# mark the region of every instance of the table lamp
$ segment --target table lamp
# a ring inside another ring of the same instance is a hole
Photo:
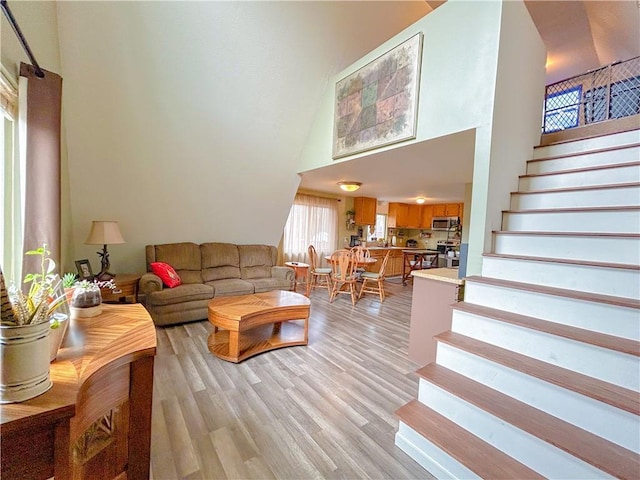
[[[109,255],[107,249],[107,244],[121,244],[125,243],[118,226],[118,222],[114,221],[93,221],[90,231],[85,243],[91,245],[103,245],[103,250],[96,253],[101,257],[101,271],[96,277],[101,281],[108,281],[116,276],[113,274],[109,273],[110,264],[109,259]]]

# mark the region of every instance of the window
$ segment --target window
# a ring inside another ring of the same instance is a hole
[[[556,93],[546,96],[545,105],[544,132],[548,133],[578,126],[582,87],[578,86]]]
[[[610,90],[609,103],[607,112],[607,86],[602,86],[586,91],[584,96],[585,112],[585,119],[586,123],[591,123],[633,115],[640,114],[640,77],[635,76],[610,84]]]
[[[383,214],[376,214],[376,222],[373,231],[370,229],[367,234],[367,241],[385,239],[387,235],[386,230],[386,224],[387,216]]]
[[[16,84],[12,81],[3,68],[0,75],[0,119],[1,123],[0,136],[0,151],[2,155],[2,167],[0,171],[0,209],[2,210],[3,220],[0,230],[2,241],[0,248],[0,260],[5,278],[10,279],[21,279],[22,239],[22,200],[23,182],[17,148],[17,122],[18,100]]]
[[[300,194],[296,196],[284,229],[283,247],[284,261],[309,262],[308,253],[308,246],[313,244],[320,260],[325,256],[330,254],[336,249],[337,241],[338,212],[336,200],[307,195]]]

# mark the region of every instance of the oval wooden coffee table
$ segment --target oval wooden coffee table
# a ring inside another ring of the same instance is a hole
[[[208,304],[208,318],[214,327],[214,332],[208,337],[208,347],[211,353],[224,360],[236,363],[257,354],[278,348],[308,344],[308,321],[310,309],[310,300],[303,295],[288,291],[271,291],[257,294],[214,298]]]

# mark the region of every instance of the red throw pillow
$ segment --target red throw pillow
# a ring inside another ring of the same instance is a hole
[[[165,285],[169,288],[173,288],[177,286],[181,285],[181,280],[179,276],[172,267],[168,264],[161,262],[154,262],[150,264],[152,270],[154,274],[158,275],[162,280]]]

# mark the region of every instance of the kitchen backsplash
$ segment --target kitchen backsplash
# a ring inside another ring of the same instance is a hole
[[[414,229],[396,229],[395,232],[396,242],[396,246],[406,246],[407,240],[412,239],[417,241],[417,247],[427,249],[436,249],[437,242],[440,240],[447,240],[447,232],[441,231],[431,231],[431,238],[422,238],[420,234],[422,230]],[[389,236],[389,243],[391,246],[391,236]]]

